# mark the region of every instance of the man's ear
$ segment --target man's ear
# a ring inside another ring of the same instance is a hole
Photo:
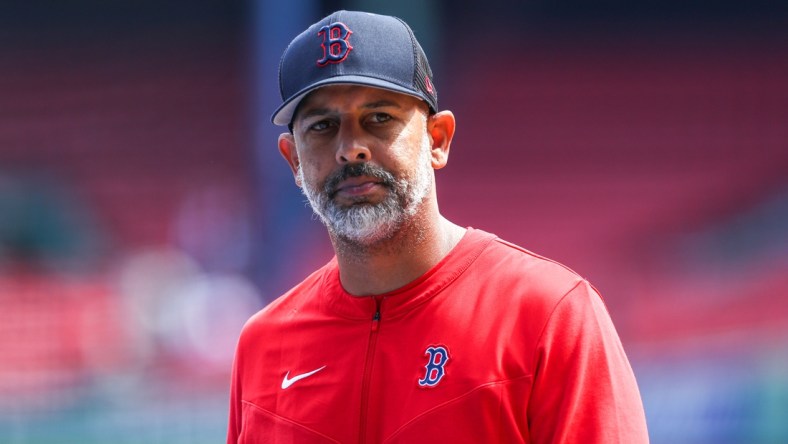
[[[278,144],[279,151],[290,167],[293,173],[296,184],[300,187],[301,185],[298,175],[298,168],[300,164],[296,147],[294,136],[290,133],[283,133],[279,135]]]
[[[427,117],[427,130],[432,139],[432,148],[431,152],[432,158],[432,167],[439,170],[447,165],[451,142],[454,135],[456,123],[454,115],[451,111],[446,110]]]

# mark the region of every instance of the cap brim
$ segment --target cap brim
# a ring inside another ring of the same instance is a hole
[[[426,101],[426,98],[417,92],[391,82],[384,80],[362,76],[346,75],[348,76],[338,76],[329,78],[311,85],[290,98],[281,105],[274,113],[271,118],[273,123],[277,125],[289,125],[298,106],[303,99],[310,93],[322,87],[340,84],[348,84],[366,86],[387,90],[404,94],[418,98]]]

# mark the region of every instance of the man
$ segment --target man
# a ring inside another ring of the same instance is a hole
[[[456,225],[441,216],[436,197],[434,171],[446,166],[456,122],[451,112],[438,110],[437,95],[427,60],[409,27],[397,18],[341,10],[319,21],[294,39],[284,53],[279,70],[283,103],[272,120],[291,129],[279,137],[279,149],[312,207],[327,228],[336,257],[248,321],[239,340],[233,372],[228,443],[640,443],[648,441],[643,410],[634,376],[601,298],[585,280],[564,267],[482,231]]]

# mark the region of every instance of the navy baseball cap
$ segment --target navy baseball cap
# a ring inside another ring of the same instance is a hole
[[[317,22],[295,38],[286,49],[280,62],[279,73],[280,92],[284,103],[273,113],[272,122],[278,125],[289,125],[301,100],[311,92],[323,86],[338,84],[354,84],[384,89],[413,96],[422,99],[429,105],[431,112],[437,112],[437,92],[432,82],[432,73],[425,54],[408,25],[399,18],[356,11],[337,11]]]

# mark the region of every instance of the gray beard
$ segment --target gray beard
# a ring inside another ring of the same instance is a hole
[[[397,178],[384,169],[365,162],[347,165],[326,179],[325,185],[321,189],[305,182],[300,165],[297,172],[303,194],[307,197],[313,211],[327,228],[331,235],[349,246],[360,248],[367,248],[393,238],[397,233],[417,212],[432,186],[429,137],[425,137],[420,151],[416,169],[410,177]],[[337,184],[349,177],[363,176],[376,177],[388,190],[383,201],[373,205],[362,198],[348,206],[340,206],[333,198]]]

